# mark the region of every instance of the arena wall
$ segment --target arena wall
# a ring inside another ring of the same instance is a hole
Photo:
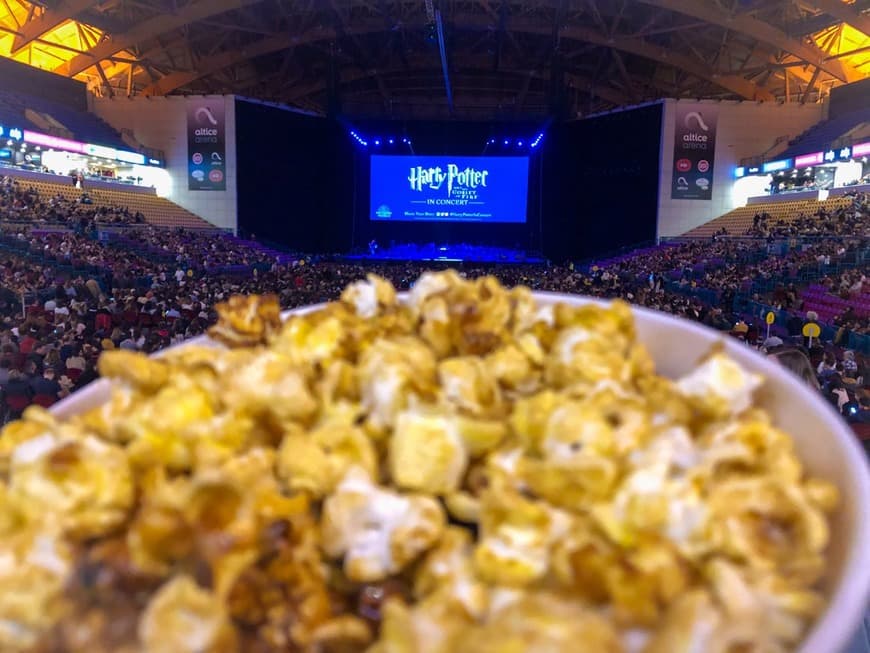
[[[661,145],[657,234],[659,238],[677,236],[736,207],[732,194],[735,168],[743,158],[760,155],[771,148],[779,137],[794,138],[825,117],[825,105],[820,104],[739,102],[729,101],[693,101],[668,99],[664,101]],[[718,108],[717,134],[713,174],[713,191],[711,200],[695,200],[671,199],[672,172],[674,165],[675,116],[678,104],[690,103],[702,107],[714,105]]]
[[[137,140],[151,147],[164,150],[170,183],[157,189],[158,194],[167,198],[220,228],[237,231],[237,169],[235,115],[235,96],[222,96],[225,102],[226,135],[225,152],[226,191],[188,190],[188,153],[186,117],[187,98],[183,96],[166,96],[168,97],[95,98],[93,102],[94,112],[118,130],[130,129]]]

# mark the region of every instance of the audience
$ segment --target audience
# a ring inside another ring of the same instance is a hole
[[[222,234],[160,229],[144,224],[144,217],[125,210],[41,196],[13,178],[0,178],[0,378],[4,418],[16,417],[31,402],[48,406],[96,378],[96,361],[101,351],[116,348],[149,353],[203,333],[216,317],[212,306],[236,293],[276,293],[285,308],[335,299],[348,283],[373,272],[389,279],[400,289],[407,289],[422,271],[447,264],[343,262],[312,258],[292,258],[259,245]],[[759,215],[750,238],[734,238],[721,230],[715,239],[649,248],[591,265],[462,265],[462,272],[468,276],[495,274],[506,284],[625,300],[635,304],[676,314],[731,334],[774,355],[801,349],[776,338],[765,342],[759,325],[734,311],[734,299],[740,294],[796,314],[796,341],[807,316],[800,316],[803,286],[809,278],[845,300],[863,294],[869,282],[860,270],[870,237],[870,207],[865,196],[856,196],[851,208],[829,215],[823,212],[788,223],[783,229]],[[820,389],[847,418],[857,421],[867,419],[867,360],[861,355],[818,341],[805,353]],[[836,320],[841,333],[870,333],[867,315],[850,304]],[[770,255],[771,237],[785,234],[793,239],[823,235],[827,239],[811,241],[780,255]],[[127,226],[106,236],[98,228],[101,223]]]

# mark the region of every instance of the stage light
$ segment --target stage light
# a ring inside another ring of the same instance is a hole
[[[523,141],[518,141],[517,145],[519,146],[517,147],[522,147],[523,145]]]
[[[380,146],[381,142],[379,139],[376,139],[374,142],[374,143],[376,146]]]
[[[364,140],[356,131],[352,130],[349,133],[357,143],[364,147],[368,147],[368,141]]]
[[[394,139],[390,138],[388,142],[392,145],[393,143],[394,145]]]
[[[509,139],[505,139],[503,143],[506,146],[510,144],[510,140]]]

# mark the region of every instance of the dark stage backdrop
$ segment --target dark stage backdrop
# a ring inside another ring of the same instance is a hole
[[[264,104],[238,99],[235,104],[238,200],[238,222],[241,234],[254,234],[260,239],[280,243],[300,252],[323,253],[346,253],[350,248],[355,189],[353,152],[345,129],[333,120],[311,116]]]
[[[836,118],[842,115],[858,111],[866,111],[870,100],[870,79],[865,79],[850,84],[830,89],[829,118]]]
[[[629,246],[655,240],[659,183],[662,104],[657,104],[567,123],[553,127],[544,142],[543,189],[543,238],[544,254],[554,260],[580,260],[607,253]]]
[[[355,160],[357,185],[354,237],[354,249],[367,249],[368,244],[373,238],[382,247],[406,243],[450,245],[465,244],[507,247],[534,253],[541,252],[541,146],[533,150],[497,146],[486,147],[487,141],[494,137],[500,144],[507,137],[514,142],[521,137],[527,144],[542,128],[541,123],[487,123],[454,121],[374,122],[354,123],[354,128],[369,139],[369,148],[357,147]],[[373,221],[369,219],[370,155],[375,154],[412,155],[488,156],[529,156],[529,177],[526,220],[525,224],[436,222],[397,222]],[[373,146],[373,140],[376,135],[382,139],[392,137],[397,141],[394,146]],[[403,136],[410,139],[413,151],[400,143]]]

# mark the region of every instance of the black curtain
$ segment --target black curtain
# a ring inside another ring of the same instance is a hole
[[[543,242],[545,255],[554,260],[580,260],[609,253],[624,247],[654,241],[656,234],[659,177],[662,104],[651,105],[554,126],[544,143],[543,182]]]
[[[355,187],[353,153],[343,128],[335,121],[264,104],[238,99],[235,104],[236,118],[238,217],[240,232],[247,235],[256,234],[258,239],[276,242],[300,252],[323,253],[343,253],[350,249]]]

